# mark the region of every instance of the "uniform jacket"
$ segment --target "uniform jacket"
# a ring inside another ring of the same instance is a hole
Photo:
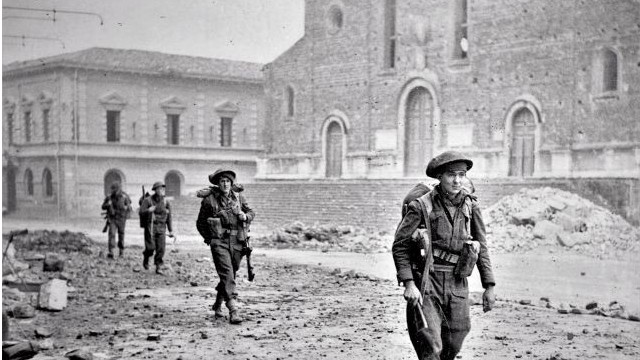
[[[131,210],[131,201],[129,197],[126,193],[122,191],[117,191],[119,192],[112,193],[105,197],[101,208],[107,212],[107,218],[110,220],[126,220],[128,217]]]
[[[480,250],[477,262],[482,284],[485,288],[495,283],[487,246],[485,227],[477,201],[473,198],[463,201],[451,215],[453,219],[453,227],[448,219],[439,197],[444,200],[438,186],[429,194],[433,208],[429,216],[431,231],[431,240],[433,248],[459,254],[469,236],[480,243]],[[397,271],[398,281],[402,282],[414,279],[416,256],[416,248],[415,241],[411,237],[414,232],[423,222],[423,218],[419,202],[415,200],[409,204],[407,212],[397,230],[392,248],[393,256]],[[464,189],[463,197],[470,197]],[[471,234],[467,233],[469,227]]]
[[[236,239],[240,241],[246,240],[247,234],[246,235],[247,228],[246,224],[248,224],[254,219],[255,215],[254,211],[250,208],[243,194],[231,191],[229,197],[224,196],[222,191],[214,187],[212,192],[202,200],[201,206],[196,224],[198,231],[205,240],[212,240],[216,239],[207,220],[209,218],[220,218],[224,230],[236,230]],[[239,211],[245,212],[247,219],[244,223],[237,218]]]
[[[156,205],[156,209],[151,214],[150,225],[154,233],[165,231],[165,225],[167,230],[172,233],[172,216],[170,203],[165,198],[155,194],[144,199],[141,206],[140,213],[141,215],[150,214],[149,208]]]

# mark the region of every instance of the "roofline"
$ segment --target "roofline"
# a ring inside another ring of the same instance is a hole
[[[58,69],[67,70],[105,71],[117,73],[131,73],[143,75],[158,76],[178,76],[184,78],[223,81],[243,83],[264,84],[264,78],[256,78],[225,76],[219,76],[208,74],[189,73],[174,71],[147,71],[138,69],[118,68],[97,65],[89,66],[85,64],[77,64],[66,60],[58,60],[50,62],[45,65],[35,63],[21,66],[17,66],[8,70],[4,69],[12,64],[3,66],[2,79],[26,75],[41,72],[54,71]]]

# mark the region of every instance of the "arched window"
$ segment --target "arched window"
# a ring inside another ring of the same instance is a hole
[[[342,9],[338,5],[334,5],[329,8],[327,15],[327,20],[329,29],[329,33],[333,34],[339,31],[343,27],[344,17]]]
[[[114,182],[118,182],[122,185],[123,181],[123,177],[121,172],[117,170],[114,169],[107,171],[104,177],[104,192],[105,196],[111,193],[111,186]]]
[[[33,196],[34,194],[33,174],[30,168],[25,171],[24,182],[25,186],[27,195],[29,196]]]
[[[452,55],[453,59],[464,60],[468,58],[468,48],[469,44],[468,37],[468,5],[467,0],[454,0],[453,3],[454,9],[453,14],[454,28],[452,50],[453,50]]]
[[[287,86],[286,91],[286,100],[287,112],[287,116],[291,117],[294,116],[295,112],[295,94],[293,89],[291,86]]]
[[[618,59],[616,53],[609,49],[605,49],[602,55],[602,61],[603,91],[616,91],[618,88]]]
[[[166,196],[171,197],[179,197],[181,194],[181,177],[177,171],[171,171],[166,174],[165,178],[166,192]]]
[[[52,175],[50,170],[46,168],[45,168],[43,172],[42,185],[43,183],[43,193],[45,197],[51,197],[53,196],[53,192]]]

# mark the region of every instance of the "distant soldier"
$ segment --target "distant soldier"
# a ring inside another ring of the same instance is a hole
[[[131,201],[129,197],[125,192],[121,190],[121,184],[118,182],[113,182],[110,187],[111,193],[105,197],[101,208],[106,211],[106,216],[108,228],[108,258],[113,259],[114,257],[114,249],[116,246],[115,237],[116,231],[118,235],[118,241],[117,245],[119,249],[119,256],[122,257],[124,253],[125,223],[131,212]]]
[[[242,194],[231,190],[236,180],[236,173],[230,170],[219,169],[209,176],[209,180],[214,186],[210,194],[202,200],[196,225],[206,244],[210,247],[214,262],[220,281],[216,287],[217,295],[213,308],[216,317],[222,317],[222,303],[225,302],[230,314],[229,321],[233,324],[238,324],[242,321],[238,313],[236,298],[236,274],[243,256],[247,238],[248,225],[253,219],[255,215]]]
[[[145,249],[143,253],[143,268],[149,269],[149,259],[155,252],[154,261],[156,268],[156,273],[160,275],[164,275],[163,268],[163,258],[166,246],[166,235],[173,238],[172,225],[172,216],[170,204],[165,198],[165,184],[159,181],[154,183],[152,187],[154,194],[144,199],[140,209],[140,215],[150,217],[148,224],[150,236],[147,240],[145,236]],[[168,230],[168,234],[164,233]]]
[[[426,172],[428,176],[440,180],[439,184],[432,190],[410,202],[398,227],[392,249],[398,280],[405,285],[404,297],[407,301],[407,322],[409,334],[419,359],[452,360],[456,357],[470,328],[467,278],[476,265],[480,274],[482,285],[486,290],[483,295],[483,308],[485,312],[492,309],[495,301],[494,290],[495,284],[485,236],[485,228],[476,198],[468,192],[475,190],[465,174],[473,165],[472,161],[458,152],[450,151],[438,155],[429,162]]]

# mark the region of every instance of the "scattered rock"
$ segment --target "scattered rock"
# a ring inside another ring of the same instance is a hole
[[[591,302],[590,302],[586,305],[586,309],[589,310],[590,310],[594,309],[598,307],[598,303],[594,301]]]
[[[55,346],[52,339],[46,339],[42,341],[41,341],[37,344],[39,349],[42,350],[50,350],[54,348]]]
[[[572,333],[571,332],[567,333],[567,339],[570,340],[574,340],[572,339],[576,336]]]
[[[531,300],[521,300],[520,299],[519,304],[524,305],[531,305]]]
[[[199,284],[195,281],[191,281],[190,284],[192,287],[197,287],[198,285]]]
[[[37,344],[31,343],[33,342],[23,342],[12,345],[11,346],[3,347],[2,351],[3,355],[3,359],[29,359],[36,355],[38,352]]]
[[[559,226],[548,220],[543,220],[536,223],[533,229],[533,234],[534,238],[549,239],[553,240],[557,238],[558,234],[562,233],[563,229]]]
[[[47,253],[44,260],[43,265],[43,271],[48,272],[54,272],[63,271],[66,259],[62,256],[55,253]]]
[[[35,334],[36,338],[47,338],[53,335],[53,331],[40,327],[35,329]]]
[[[160,334],[149,334],[147,337],[147,341],[159,341],[160,339]]]
[[[35,311],[34,307],[28,304],[18,304],[13,307],[12,312],[14,318],[33,318],[35,315]]]
[[[571,312],[572,314],[576,314],[580,315],[584,313],[583,312],[582,310],[577,308],[573,308],[572,310],[571,308]]]
[[[67,286],[65,281],[58,279],[53,279],[41,286],[38,298],[38,304],[39,308],[54,311],[62,311],[67,305]]]
[[[93,360],[94,358],[93,354],[85,350],[80,349],[76,349],[66,353],[65,356],[66,357],[70,360]]]

